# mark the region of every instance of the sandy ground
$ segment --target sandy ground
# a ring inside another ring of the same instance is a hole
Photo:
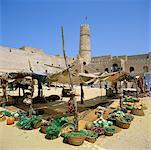
[[[150,150],[151,148],[151,98],[144,98],[143,100],[146,104],[148,108],[145,112],[145,116],[141,117],[135,116],[134,120],[131,125],[129,129],[124,130],[124,129],[120,132],[111,137],[109,137],[99,138],[95,144],[91,144],[87,142],[83,142],[85,143],[81,146],[79,147],[69,145],[62,142],[63,139],[61,137],[55,140],[51,141],[44,138],[44,134],[41,134],[37,129],[29,131],[25,131],[17,128],[18,127],[12,126],[8,126],[7,127],[6,122],[0,122],[0,150],[46,150],[50,149],[57,150],[63,149],[61,150],[67,150],[71,149],[76,150],[86,150],[84,149],[91,150]],[[92,98],[99,93],[100,93],[100,90],[96,91],[98,90],[93,89],[94,91],[86,89],[87,99]]]
[[[98,89],[100,88],[93,88],[86,86],[84,86],[83,89],[85,94],[84,97],[85,100],[94,98],[95,97],[100,96],[104,96],[106,93],[104,88]],[[46,97],[54,94],[59,95],[61,96],[62,90],[62,88],[49,87],[49,89],[47,86],[43,86],[43,95],[46,96]],[[19,91],[18,89],[15,91],[9,91],[9,90],[7,91],[8,95],[18,96],[19,95]],[[80,87],[78,86],[74,86],[74,88],[76,92],[77,95],[80,95]],[[34,96],[32,97],[36,97],[38,93],[38,89],[36,84],[34,87]],[[0,94],[2,97],[2,91],[0,88]],[[80,98],[81,97],[77,96],[77,100],[80,100]],[[21,95],[23,95],[22,90],[21,91]]]

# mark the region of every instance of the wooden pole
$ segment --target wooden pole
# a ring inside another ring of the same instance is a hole
[[[63,27],[61,27],[62,39],[62,46],[64,59],[65,61],[65,65],[66,65],[69,78],[70,84],[70,88],[72,92],[74,90],[72,80],[72,73],[71,75],[70,70],[68,66],[66,54],[64,44],[64,32]],[[75,111],[74,115],[75,119],[75,129],[77,132],[78,128],[78,118],[77,105],[76,98],[77,97],[73,96],[73,102],[75,107]]]

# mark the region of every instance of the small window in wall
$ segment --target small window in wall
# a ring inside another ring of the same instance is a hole
[[[83,62],[83,65],[86,65],[86,62]]]
[[[131,66],[130,68],[130,72],[134,71],[135,70],[134,67]]]
[[[109,73],[109,69],[107,68],[106,67],[104,71],[108,73]]]
[[[143,69],[144,72],[148,72],[149,71],[148,66],[144,66]]]
[[[53,67],[53,64],[52,65]]]
[[[45,73],[48,73],[48,70],[46,68]]]
[[[11,48],[10,47],[10,52],[12,52]]]
[[[88,73],[88,71],[86,70],[83,72]]]
[[[37,61],[37,64],[39,64],[39,61]]]

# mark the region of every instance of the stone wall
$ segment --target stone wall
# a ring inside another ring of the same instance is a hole
[[[137,74],[146,72],[151,71],[151,52],[149,53],[139,55],[125,56],[113,56],[107,55],[109,56],[104,56],[92,57],[91,62],[91,68],[92,66],[100,72],[105,72],[103,71],[107,68],[108,68],[110,73],[111,71],[111,66],[112,68],[113,64],[116,64],[124,70],[122,71],[130,72],[130,67],[134,67],[135,74],[136,72]]]
[[[60,69],[54,67],[57,67],[66,68],[64,58],[61,56],[55,56],[47,55],[43,53],[39,53],[27,51],[24,50],[11,48],[5,47],[0,46],[0,72],[25,71],[27,72],[30,71],[29,61],[34,72],[45,73],[45,72],[50,73],[52,73],[60,71]],[[69,63],[70,64],[74,62],[73,58],[69,58],[67,59]],[[49,65],[53,67],[51,67],[47,66]]]

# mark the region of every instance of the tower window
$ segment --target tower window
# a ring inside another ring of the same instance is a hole
[[[86,65],[86,62],[83,62],[83,65]]]
[[[134,67],[131,66],[130,68],[130,72],[134,71],[135,70]]]
[[[83,72],[88,73],[88,71],[86,70]]]

